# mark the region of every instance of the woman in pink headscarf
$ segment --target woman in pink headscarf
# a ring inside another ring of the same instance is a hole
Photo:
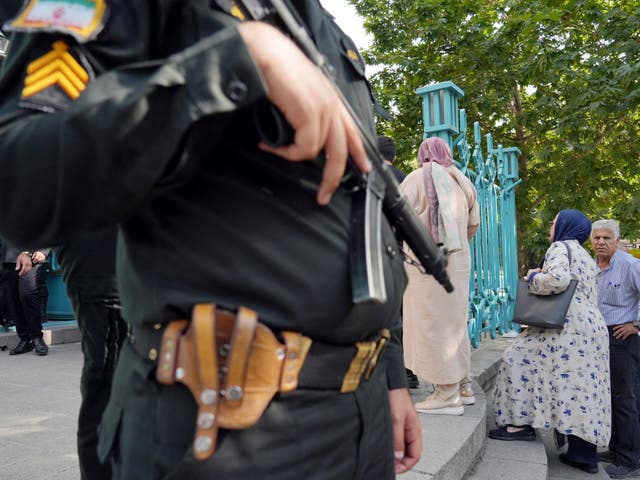
[[[401,189],[421,220],[437,242],[445,245],[448,251],[448,261],[447,272],[454,286],[454,292],[449,294],[437,282],[432,276],[422,274],[414,267],[407,265],[409,281],[403,300],[403,337],[405,364],[419,376],[434,384],[435,392],[416,405],[416,409],[421,413],[459,415],[464,413],[463,405],[472,405],[475,400],[469,377],[470,367],[470,348],[467,327],[470,266],[469,241],[479,228],[479,211],[476,191],[473,185],[454,164],[449,146],[442,138],[433,137],[423,141],[418,152],[419,168],[408,175],[401,185]]]

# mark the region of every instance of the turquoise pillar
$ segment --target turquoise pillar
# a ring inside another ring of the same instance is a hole
[[[46,269],[46,283],[49,294],[48,294],[46,314],[48,319],[55,320],[74,320],[75,318],[71,303],[67,295],[66,288],[61,275],[59,264],[53,251],[51,254],[50,266]]]
[[[424,125],[423,138],[428,138],[433,136],[437,136],[444,139],[453,148],[453,138],[460,133],[458,106],[458,99],[464,96],[463,90],[452,82],[449,81],[419,88],[415,91],[422,99],[423,125]]]
[[[515,325],[511,322],[517,286],[517,241],[514,188],[522,181],[518,178],[517,160],[520,152],[517,148],[503,148],[501,144],[495,149],[492,134],[484,135],[484,149],[479,122],[473,124],[473,141],[469,140],[467,133],[467,120],[465,111],[458,108],[458,100],[465,95],[463,91],[451,81],[419,88],[415,91],[422,99],[423,127],[423,138],[437,136],[447,141],[451,148],[457,166],[469,178],[476,188],[480,215],[480,227],[470,245],[471,265],[468,330],[471,343],[476,348],[484,335],[490,335],[492,339],[498,334],[514,329]]]

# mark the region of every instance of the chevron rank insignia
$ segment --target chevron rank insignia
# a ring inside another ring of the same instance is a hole
[[[28,0],[16,18],[5,24],[4,29],[8,31],[29,31],[58,32],[73,36],[80,43],[84,43],[95,38],[103,27],[106,18],[107,10],[106,0]]]
[[[70,53],[68,45],[63,41],[56,41],[51,51],[33,61],[28,65],[24,88],[22,92],[22,100],[31,99],[35,96],[53,88],[64,93],[68,99],[75,100],[86,87],[90,77],[88,73]]]

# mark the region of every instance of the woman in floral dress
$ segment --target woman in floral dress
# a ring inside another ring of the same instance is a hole
[[[498,428],[489,433],[490,438],[502,440],[535,440],[534,428],[555,428],[557,432],[568,436],[568,452],[560,455],[560,461],[590,473],[597,473],[597,447],[607,447],[611,432],[611,414],[607,326],[597,307],[596,268],[594,260],[581,245],[591,234],[591,222],[581,212],[574,210],[561,210],[550,227],[551,246],[546,253],[542,269],[528,270],[529,290],[536,294],[548,295],[565,291],[572,277],[579,281],[563,326],[559,329],[526,328],[505,352],[494,394],[494,412]],[[571,266],[567,250],[571,249]]]

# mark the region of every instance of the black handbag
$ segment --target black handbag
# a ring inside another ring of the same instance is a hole
[[[572,299],[578,283],[579,282],[573,278],[566,290],[557,294],[543,295],[537,295],[529,292],[529,286],[528,281],[524,280],[519,281],[517,292],[513,322],[525,326],[541,328],[563,328],[564,322]],[[569,265],[571,265],[571,251],[567,244],[564,242],[567,249],[569,260]]]

